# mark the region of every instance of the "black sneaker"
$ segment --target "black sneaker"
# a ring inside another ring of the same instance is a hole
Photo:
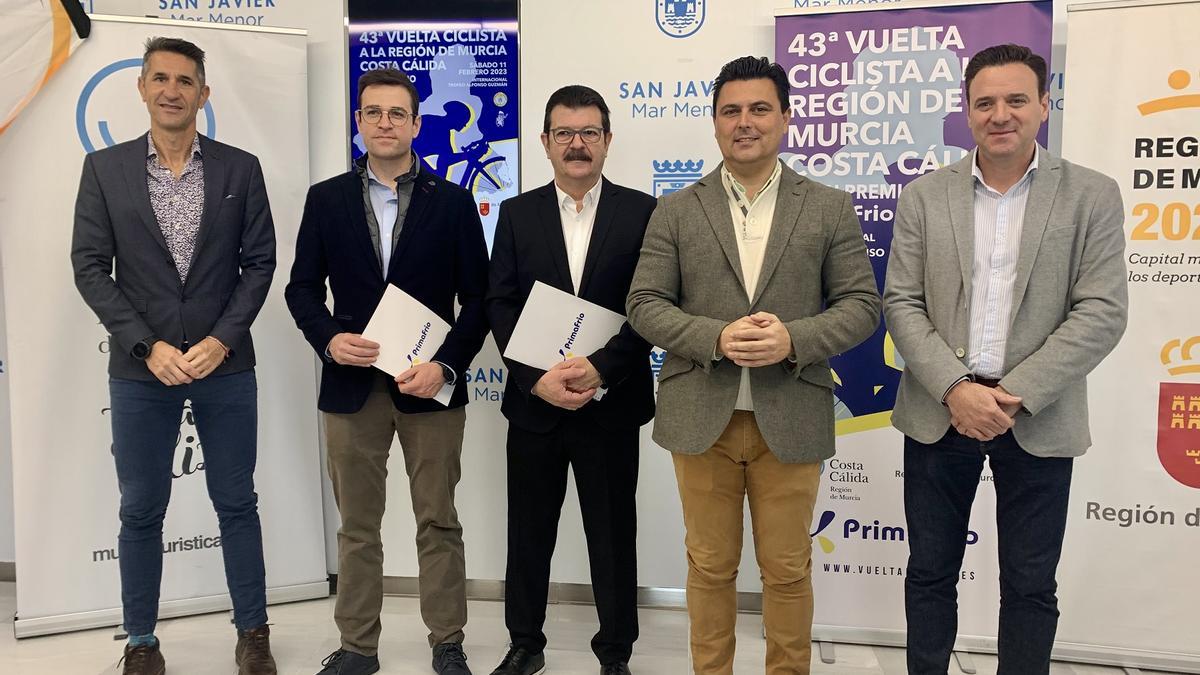
[[[601,665],[601,675],[631,675],[631,671],[629,669],[627,664],[623,662],[613,663]]]
[[[511,647],[504,658],[491,675],[540,675],[546,669],[544,656],[541,652],[534,654],[523,648]]]
[[[338,649],[322,661],[323,669],[316,675],[369,675],[377,672],[381,669],[377,656],[365,656],[348,650]]]
[[[432,666],[437,675],[473,675],[466,663],[467,659],[460,643],[443,643],[433,647],[433,655]]]

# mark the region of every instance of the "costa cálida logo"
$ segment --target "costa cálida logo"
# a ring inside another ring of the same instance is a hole
[[[1200,490],[1200,383],[1188,382],[1161,382],[1160,388],[1158,419],[1157,451],[1161,463],[1169,475],[1182,484]],[[1193,336],[1185,340],[1172,339],[1163,346],[1160,353],[1160,359],[1170,375],[1200,374],[1200,354],[1192,354],[1200,344],[1200,336]]]

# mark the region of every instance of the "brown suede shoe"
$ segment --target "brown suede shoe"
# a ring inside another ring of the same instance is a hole
[[[235,656],[239,675],[277,675],[277,668],[270,649],[269,638],[270,629],[266,624],[260,627],[244,631],[239,631],[239,637],[235,650]]]
[[[134,647],[127,644],[124,650],[122,675],[165,675],[165,661],[162,655],[158,644],[151,646],[142,646]]]

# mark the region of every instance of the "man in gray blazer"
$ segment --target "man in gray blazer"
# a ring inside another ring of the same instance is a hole
[[[627,304],[629,323],[642,337],[668,351],[660,373],[653,440],[672,452],[686,527],[691,658],[695,674],[732,673],[736,608],[735,580],[741,557],[743,502],[749,497],[757,556],[763,579],[763,611],[767,637],[766,672],[771,675],[809,673],[812,612],[810,527],[822,461],[834,455],[833,380],[826,358],[856,346],[878,325],[880,304],[875,280],[849,195],[803,178],[780,163],[777,153],[788,121],[788,80],[782,68],[764,58],[743,57],[724,65],[714,84],[714,129],[724,162],[693,186],[663,198],[650,220]]]
[[[125,631],[129,634],[122,671],[127,675],[160,675],[166,666],[155,635],[163,557],[162,527],[171,492],[173,455],[185,402],[189,400],[205,456],[205,480],[219,520],[221,545],[238,634],[235,657],[240,675],[270,675],[277,671],[269,649],[261,529],[253,480],[257,437],[257,389],[250,327],[267,296],[275,266],[274,230],[261,168],[255,156],[197,134],[196,114],[208,98],[203,50],[188,41],[155,37],[146,43],[138,89],[150,115],[150,133],[86,156],[76,203],[71,257],[77,289],[111,335],[109,370],[113,451],[120,494],[119,566]]]
[[[1119,188],[1112,179],[1048,154],[1035,140],[1048,111],[1045,60],[1024,47],[1008,45],[987,48],[972,58],[964,75],[970,127],[978,148],[965,159],[911,182],[899,199],[884,297],[886,322],[905,365],[892,421],[904,435],[904,494],[910,552],[905,582],[909,673],[945,674],[957,629],[956,586],[965,549],[969,516],[986,455],[995,479],[1000,571],[999,674],[1047,674],[1058,616],[1055,575],[1064,534],[1073,457],[1083,454],[1089,443],[1085,376],[1116,346],[1127,320],[1123,211]]]

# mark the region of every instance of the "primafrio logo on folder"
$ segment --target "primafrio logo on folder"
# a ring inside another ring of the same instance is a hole
[[[452,327],[434,312],[393,284],[389,284],[368,325],[362,333],[363,337],[380,345],[380,354],[374,366],[394,377],[414,366],[431,361]],[[446,384],[433,399],[448,407],[454,388]]]
[[[538,281],[533,286],[504,353],[505,357],[536,368],[547,370],[562,361],[577,357],[586,357],[604,346],[621,328],[626,320],[624,316]]]

